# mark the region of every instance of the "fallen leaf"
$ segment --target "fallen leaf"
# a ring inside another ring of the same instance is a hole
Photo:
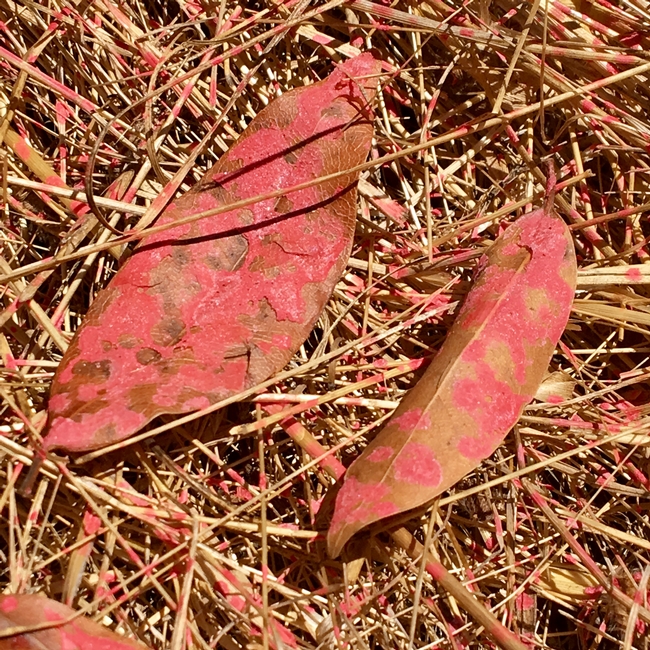
[[[535,585],[544,595],[549,594],[554,599],[559,599],[563,602],[578,605],[580,601],[594,597],[594,591],[598,589],[599,584],[597,579],[585,569],[578,566],[562,564],[555,562],[543,571]]]
[[[535,399],[542,402],[559,403],[569,399],[573,396],[573,392],[577,382],[569,375],[562,371],[556,371],[546,375],[538,388],[535,395]]]
[[[45,438],[45,448],[83,452],[126,439],[158,415],[199,410],[264,381],[282,368],[307,337],[347,263],[355,227],[357,173],[350,173],[324,183],[147,236],[108,286],[97,295],[61,362],[53,382],[49,404],[49,429]],[[339,66],[326,80],[285,94],[261,111],[234,145],[205,176],[199,185],[171,204],[158,221],[159,225],[356,166],[366,160],[373,133],[370,108],[380,64],[369,54],[363,54]]]
[[[146,646],[124,638],[93,621],[77,614],[74,610],[60,603],[37,594],[25,595],[0,595],[0,650],[88,650],[96,649],[107,650],[146,650]],[[45,628],[7,636],[10,630],[16,628],[31,628],[33,627]]]
[[[328,550],[334,558],[349,538],[360,529],[378,520],[422,505],[449,488],[495,450],[518,419],[524,406],[533,398],[546,372],[551,356],[568,320],[576,284],[576,261],[571,235],[564,223],[548,207],[526,214],[506,229],[481,260],[477,277],[441,349],[419,382],[405,397],[386,426],[347,470],[344,483],[336,499],[335,510],[328,535]]]

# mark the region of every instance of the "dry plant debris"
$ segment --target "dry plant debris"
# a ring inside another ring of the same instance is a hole
[[[571,227],[580,270],[572,315],[541,392],[494,455],[428,509],[400,521],[486,610],[533,647],[565,649],[648,648],[649,513],[650,231],[644,215],[650,206],[650,4],[644,0],[424,1],[420,2],[176,0],[0,1],[0,162],[2,166],[1,351],[2,592],[43,593],[152,648],[489,648],[495,645],[476,619],[380,526],[355,538],[339,561],[327,558],[323,541],[332,501],[323,499],[341,463],[347,467],[388,417],[442,343],[480,255],[509,223],[542,201],[544,161],[552,160],[559,172],[555,208]],[[33,443],[41,435],[53,371],[98,291],[108,283],[144,227],[150,227],[168,200],[197,182],[271,98],[329,75],[333,65],[371,47],[384,62],[371,159],[365,168],[353,252],[344,276],[307,342],[278,377],[219,411],[159,419],[127,446],[80,456],[45,458],[27,496],[19,491],[34,460]],[[97,217],[119,230],[134,231],[118,238]]]

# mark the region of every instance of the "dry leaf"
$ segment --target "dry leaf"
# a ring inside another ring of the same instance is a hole
[[[329,554],[337,556],[345,542],[356,532],[368,524],[426,503],[454,484],[494,451],[517,420],[523,408],[533,397],[547,370],[549,361],[568,320],[576,284],[576,259],[571,236],[565,224],[547,208],[526,214],[509,227],[496,241],[481,261],[478,275],[440,351],[416,386],[406,396],[389,422],[347,471],[344,484],[337,496],[335,510],[328,536]]]
[[[542,402],[559,403],[572,398],[577,381],[563,371],[555,371],[545,376],[538,389],[534,398]]]
[[[0,634],[6,634],[11,629],[46,625],[44,629],[4,637],[0,637],[0,650],[137,650],[146,650],[146,646],[124,638],[83,616],[75,616],[76,612],[67,606],[40,595],[25,595],[0,595]],[[49,626],[61,620],[59,625]]]
[[[346,264],[355,228],[357,172],[318,185],[146,237],[106,289],[97,296],[61,363],[53,383],[49,405],[50,427],[45,439],[45,447],[86,452],[126,438],[160,414],[197,411],[265,380],[283,367],[307,337]],[[170,205],[158,223],[164,223],[307,181],[363,163],[368,153],[373,133],[369,103],[373,99],[379,62],[365,53],[338,67],[325,81],[284,94],[260,112],[237,142],[204,177],[200,185]]]

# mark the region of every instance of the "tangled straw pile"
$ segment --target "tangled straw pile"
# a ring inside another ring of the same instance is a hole
[[[356,539],[340,562],[326,558],[322,535],[330,504],[322,499],[332,482],[324,462],[309,457],[293,439],[309,435],[348,464],[417,379],[409,361],[434,354],[470,281],[476,260],[505,225],[541,200],[544,160],[553,159],[560,180],[556,208],[572,227],[581,270],[573,315],[541,392],[497,453],[430,509],[408,519],[408,527],[497,619],[539,648],[648,648],[649,513],[650,233],[644,212],[650,207],[650,5],[644,0],[425,1],[419,2],[264,0],[242,4],[232,0],[23,1],[0,2],[0,76],[2,193],[1,466],[2,589],[7,593],[42,592],[156,648],[489,648],[492,643],[476,620],[378,527]],[[269,393],[179,426],[173,417],[152,424],[160,432],[116,453],[94,454],[82,463],[51,457],[42,467],[29,498],[17,493],[33,459],[31,440],[43,427],[51,375],[97,291],[108,283],[126,252],[86,206],[84,179],[101,213],[119,230],[149,225],[176,191],[186,190],[218,159],[257,112],[277,95],[327,76],[333,63],[371,47],[387,64],[376,120],[375,158],[395,154],[368,172],[360,183],[360,209],[353,257],[315,331]],[[295,420],[277,416],[277,403],[293,408]]]

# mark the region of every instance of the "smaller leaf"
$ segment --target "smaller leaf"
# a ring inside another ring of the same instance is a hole
[[[10,629],[49,626],[42,629],[6,636],[0,636],[0,650],[146,650],[146,646],[122,637],[87,618],[80,616],[74,619],[75,611],[67,606],[40,595],[0,595],[0,635],[6,635]],[[60,620],[61,624],[55,625]]]
[[[566,226],[551,210],[550,199],[544,208],[524,215],[501,235],[480,262],[478,275],[441,349],[419,382],[404,399],[389,422],[347,471],[345,481],[337,496],[334,514],[328,535],[328,547],[331,555],[336,557],[349,537],[368,524],[426,503],[453,485],[495,450],[518,419],[524,406],[532,400],[546,372],[551,356],[568,320],[575,289],[577,270],[571,235]]]
[[[577,382],[569,375],[562,371],[557,371],[551,373],[546,376],[540,385],[535,395],[535,399],[542,402],[558,403],[566,400],[571,399],[575,387]]]

